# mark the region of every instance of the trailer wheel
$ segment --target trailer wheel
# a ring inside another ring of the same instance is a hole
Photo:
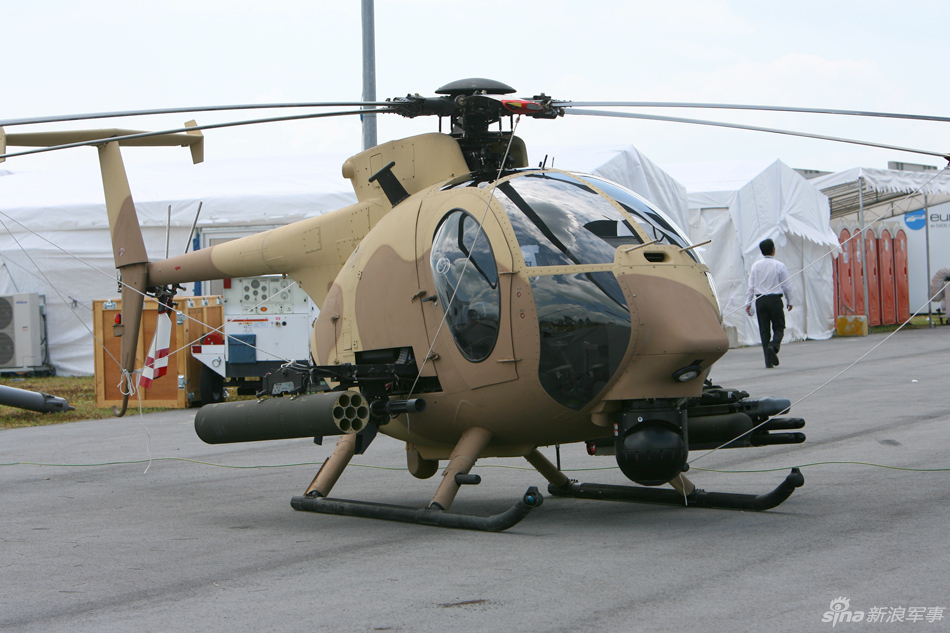
[[[202,365],[199,378],[199,388],[202,404],[203,405],[223,402],[225,393],[224,388],[224,378],[207,366]]]

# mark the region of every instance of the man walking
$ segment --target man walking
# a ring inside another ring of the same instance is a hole
[[[753,264],[750,274],[746,306],[746,313],[752,316],[752,302],[755,298],[755,307],[765,359],[766,369],[779,365],[778,353],[784,336],[785,322],[782,298],[784,293],[788,312],[793,309],[787,266],[774,258],[775,250],[773,240],[765,239],[758,245],[764,257]]]

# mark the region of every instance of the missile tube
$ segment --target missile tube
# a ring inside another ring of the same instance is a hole
[[[200,439],[209,444],[233,443],[283,439],[308,438],[356,433],[364,429],[369,422],[370,410],[367,402],[358,391],[340,391],[319,393],[292,397],[272,398],[206,405],[200,409],[195,419],[195,430]]]

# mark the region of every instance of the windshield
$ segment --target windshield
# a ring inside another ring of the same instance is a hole
[[[583,175],[582,178],[593,184],[619,203],[629,214],[635,218],[650,240],[655,240],[659,243],[673,245],[683,249],[691,245],[681,230],[660,210],[652,206],[634,193],[612,182],[595,176]],[[697,257],[692,250],[686,251],[694,260],[698,261]]]
[[[594,399],[617,370],[630,342],[631,320],[629,309],[618,284],[611,272],[537,276],[529,278],[539,318],[540,338],[539,380],[550,396],[563,405],[579,411]]]
[[[565,174],[547,172],[529,174],[498,184],[494,195],[503,205],[511,222],[527,266],[555,266],[612,263],[618,245],[642,243],[642,239],[637,235],[621,212],[606,199],[585,183]]]
[[[539,380],[549,395],[560,404],[575,410],[583,409],[604,389],[617,370],[630,344],[631,318],[626,298],[613,272],[572,272],[564,274],[546,274],[542,267],[614,263],[616,248],[624,244],[640,245],[643,241],[620,210],[591,186],[569,175],[554,172],[540,173],[535,172],[507,180],[496,187],[495,196],[502,204],[511,223],[527,267],[536,269],[528,273],[538,317],[540,341]]]

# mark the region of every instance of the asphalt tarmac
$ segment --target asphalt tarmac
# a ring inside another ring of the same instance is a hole
[[[506,533],[483,533],[293,511],[289,499],[302,492],[333,445],[301,440],[218,446],[205,445],[193,434],[193,410],[0,431],[0,630],[21,632],[198,631],[526,631],[719,631],[946,630],[950,627],[950,537],[950,472],[901,469],[949,469],[950,326],[881,335],[784,345],[779,368],[765,370],[761,348],[733,349],[713,370],[715,383],[793,400],[792,415],[807,419],[805,445],[692,453],[691,480],[708,491],[763,493],[778,485],[792,466],[801,466],[806,482],[784,505],[763,513],[673,507],[546,497],[543,505]],[[422,507],[429,502],[438,480],[417,481],[404,471],[404,446],[382,436],[346,470],[332,496]],[[452,511],[495,515],[511,505],[533,484],[546,491],[543,479],[522,460],[483,460],[475,466],[483,484],[463,488]],[[627,483],[610,457],[588,457],[582,445],[561,447],[562,466],[582,482]],[[880,347],[838,378],[834,377],[882,341]]]

